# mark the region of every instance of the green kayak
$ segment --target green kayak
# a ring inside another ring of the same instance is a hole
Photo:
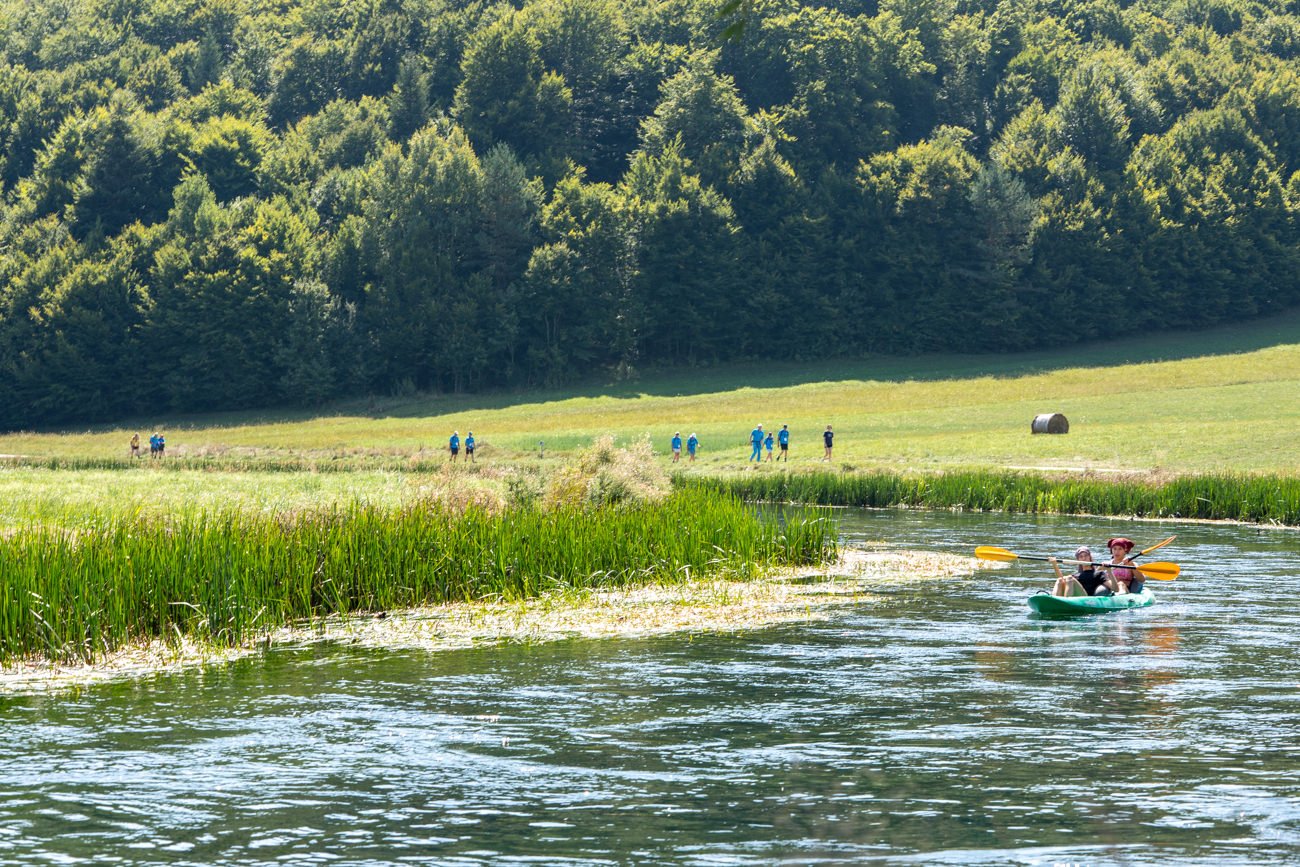
[[[1097,597],[1059,597],[1043,593],[1030,596],[1028,602],[1033,611],[1040,614],[1061,615],[1082,615],[1150,606],[1154,601],[1154,597],[1149,589],[1144,588],[1140,593]]]

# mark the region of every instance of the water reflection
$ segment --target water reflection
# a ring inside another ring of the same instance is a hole
[[[1161,626],[1154,626],[1147,629],[1144,638],[1148,655],[1174,654],[1178,649],[1180,635],[1178,626],[1170,624]]]
[[[937,863],[1293,863],[1300,859],[1300,696],[1295,677],[1300,618],[1286,605],[1300,562],[1295,535],[1240,528],[1160,525],[1150,536],[1180,535],[1165,557],[1185,566],[1177,582],[1161,582],[1152,608],[1078,620],[1030,619],[1023,598],[1048,582],[1041,569],[1018,567],[932,587],[890,588],[884,600],[822,623],[743,634],[497,648],[436,655],[317,649],[272,655],[199,675],[172,676],[87,690],[75,696],[4,699],[0,780],[0,864],[46,861],[152,864],[351,863],[725,864],[902,862]],[[1114,521],[875,512],[846,515],[845,535],[967,554],[977,543],[1051,552],[1065,540],[1141,534]]]

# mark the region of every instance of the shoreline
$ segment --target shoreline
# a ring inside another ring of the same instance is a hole
[[[1300,477],[1256,476],[1232,473],[1176,477],[1163,482],[1137,481],[1121,477],[1101,478],[1093,476],[1071,480],[999,470],[971,470],[931,475],[888,471],[857,473],[841,472],[691,476],[674,475],[674,484],[683,489],[696,488],[729,494],[748,502],[797,502],[811,505],[917,509],[1014,514],[1051,514],[1132,520],[1225,521],[1250,525],[1300,527]]]
[[[640,638],[678,633],[737,632],[796,622],[827,620],[835,609],[880,600],[871,588],[974,575],[978,571],[1001,565],[983,563],[971,557],[912,550],[890,550],[882,545],[844,550],[834,563],[778,571],[756,580],[739,580],[717,577],[628,588],[545,595],[515,602],[454,603],[396,611],[327,617],[312,623],[276,628],[242,647],[216,648],[187,640],[175,645],[154,639],[119,650],[92,664],[65,665],[35,658],[0,667],[0,694],[40,693],[222,665],[273,649],[332,643],[341,647],[438,652],[514,643],[539,643],[575,639]]]
[[[1129,514],[1113,514],[1082,512],[1064,512],[1044,511],[1030,513],[1026,512],[991,509],[964,509],[956,507],[936,507],[920,505],[898,504],[886,506],[818,505],[817,508],[834,509],[855,509],[865,511],[886,511],[897,510],[921,512],[930,511],[939,511],[974,514],[1039,515],[1054,517],[1078,517],[1103,520],[1133,521],[1147,523],[1178,523],[1251,527],[1271,530],[1300,532],[1300,525],[1287,524],[1275,521],[1269,522],[1253,521],[1225,518],[1192,518],[1161,516],[1144,516]],[[772,501],[753,501],[762,505],[798,506],[807,504]]]

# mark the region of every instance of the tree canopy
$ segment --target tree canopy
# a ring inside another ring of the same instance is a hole
[[[0,1],[0,429],[105,419],[136,413],[308,404],[360,393],[561,383],[600,372],[735,360],[1016,347],[1211,324],[1300,304],[1300,10],[1293,0],[672,0],[129,0]]]

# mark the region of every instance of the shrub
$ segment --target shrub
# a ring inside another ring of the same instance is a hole
[[[671,481],[667,472],[654,460],[651,443],[647,438],[627,448],[617,448],[613,436],[604,436],[597,439],[592,446],[579,454],[575,463],[560,470],[552,477],[546,489],[543,502],[546,507],[590,508],[628,503],[658,502],[671,492]]]

